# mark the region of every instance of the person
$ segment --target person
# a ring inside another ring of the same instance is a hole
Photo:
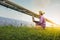
[[[37,23],[35,24],[41,26],[44,30],[46,26],[46,21],[43,15],[46,14],[41,11],[39,11],[39,21],[35,21],[34,18],[34,16],[32,16],[32,17],[33,22]]]

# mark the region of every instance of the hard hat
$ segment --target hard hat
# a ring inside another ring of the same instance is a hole
[[[45,12],[41,11],[39,11],[39,14],[45,14]]]

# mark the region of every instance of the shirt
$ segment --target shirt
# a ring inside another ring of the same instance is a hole
[[[46,25],[46,21],[44,17],[42,16],[40,16],[39,19],[39,24],[43,27],[47,26]]]

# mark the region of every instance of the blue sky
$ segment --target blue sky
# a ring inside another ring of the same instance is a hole
[[[38,13],[39,10],[41,10],[45,11],[46,14],[44,16],[47,18],[52,20],[58,24],[60,24],[59,20],[60,22],[59,16],[60,18],[60,0],[9,0],[15,3],[28,9],[36,13]],[[7,17],[7,18],[11,18],[19,20],[24,20],[25,21],[32,22],[31,16],[24,14],[20,12],[15,11],[11,9],[4,7],[0,5],[0,16]]]

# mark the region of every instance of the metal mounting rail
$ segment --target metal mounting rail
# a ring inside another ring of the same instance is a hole
[[[33,16],[37,18],[39,17],[37,14],[25,8],[14,3],[10,1],[6,0],[0,0],[0,5],[4,6],[11,9],[15,10],[19,12],[21,12],[28,15]],[[55,23],[54,22],[46,18],[46,22],[47,21],[51,23]]]

